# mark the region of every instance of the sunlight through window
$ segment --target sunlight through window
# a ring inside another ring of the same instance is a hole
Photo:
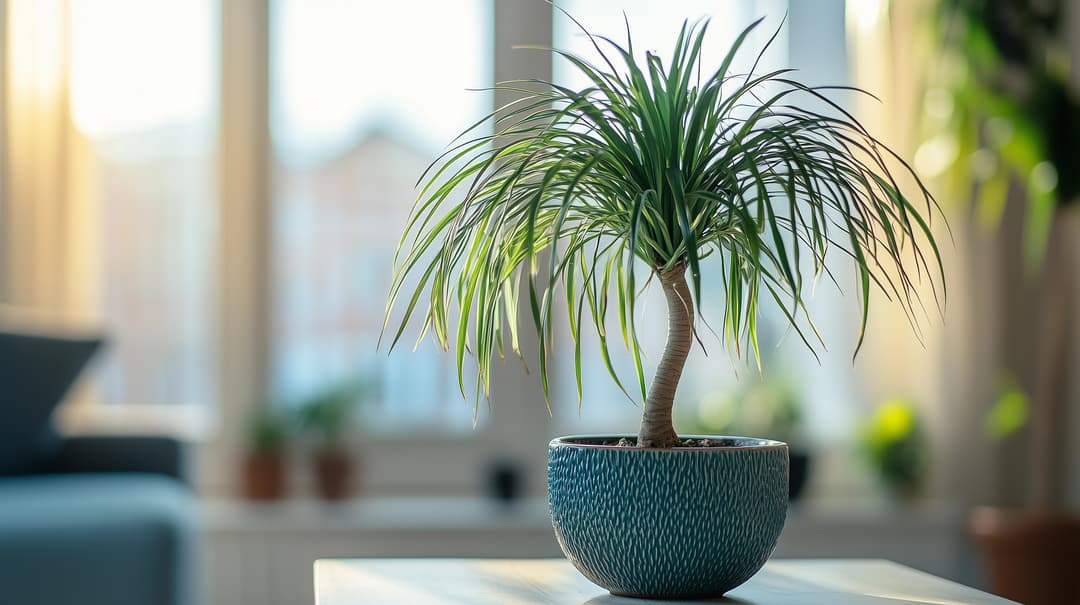
[[[457,134],[492,110],[492,94],[467,90],[491,86],[492,5],[489,1],[444,2],[413,0],[376,4],[328,0],[281,0],[273,4],[271,46],[271,130],[275,163],[273,214],[274,369],[273,388],[277,401],[292,405],[340,381],[360,379],[370,384],[371,402],[359,410],[366,428],[377,432],[423,429],[471,434],[474,408],[459,395],[451,357],[425,341],[414,354],[407,343],[391,357],[376,348],[390,282],[393,253],[415,196],[415,180]]]

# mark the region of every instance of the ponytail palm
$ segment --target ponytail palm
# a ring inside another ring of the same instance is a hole
[[[557,51],[591,82],[581,91],[548,82],[501,84],[520,98],[494,114],[495,133],[462,140],[432,165],[404,233],[388,303],[387,320],[397,303],[404,309],[392,335],[396,345],[413,317],[445,349],[455,351],[460,387],[465,394],[465,353],[475,354],[477,391],[487,394],[491,361],[508,347],[519,355],[519,306],[527,305],[539,342],[537,361],[546,397],[558,307],[565,304],[574,353],[579,399],[583,337],[594,331],[607,371],[624,392],[636,392],[645,403],[638,445],[656,447],[673,446],[672,406],[677,386],[696,334],[695,308],[700,308],[703,282],[712,281],[723,287],[723,336],[728,345],[757,357],[757,319],[763,303],[776,305],[811,350],[820,342],[806,312],[804,294],[818,274],[832,275],[825,261],[830,252],[845,255],[854,267],[861,301],[860,344],[873,286],[911,312],[919,303],[916,282],[941,276],[940,259],[927,219],[935,203],[908,166],[817,88],[792,80],[789,70],[743,74],[732,73],[733,60],[756,23],[742,32],[718,67],[699,64],[708,21],[683,25],[668,64],[647,51],[640,65],[629,34],[625,46],[607,38],[588,36],[603,60],[600,66],[568,52]],[[668,341],[651,384],[647,385],[638,333],[640,289],[658,283],[667,300]],[[617,371],[610,354],[613,338],[628,350],[635,369],[629,381]],[[719,269],[703,272],[702,260],[712,255]],[[617,317],[618,333],[609,332],[608,315]],[[901,179],[917,194],[913,199],[901,189]]]

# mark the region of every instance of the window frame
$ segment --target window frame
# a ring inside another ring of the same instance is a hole
[[[273,179],[269,117],[271,0],[252,0],[248,2],[221,2],[218,171],[220,200],[219,359],[218,432],[198,453],[199,485],[204,493],[218,494],[234,492],[235,472],[246,452],[249,420],[269,400],[273,314],[271,232],[273,217]],[[499,461],[521,466],[526,496],[543,495],[546,458],[539,453],[557,427],[549,418],[538,381],[521,369],[520,364],[498,364],[492,371],[492,400],[505,403],[480,412],[491,416],[470,437],[421,433],[389,436],[354,434],[347,444],[364,466],[362,492],[366,495],[409,494],[475,495],[485,490],[487,466]],[[551,79],[551,57],[546,53],[510,49],[518,44],[551,45],[553,6],[530,0],[491,0],[493,35],[491,71],[495,82],[527,77]],[[507,103],[506,92],[493,94],[493,109]],[[536,346],[523,335],[522,347]]]

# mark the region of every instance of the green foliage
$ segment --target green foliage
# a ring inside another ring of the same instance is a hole
[[[1064,4],[1062,0],[940,0],[932,21],[940,48],[924,107],[924,129],[930,136],[918,153],[937,158],[930,172],[944,171],[956,199],[971,199],[973,186],[977,215],[991,228],[999,223],[1011,185],[1019,184],[1027,196],[1024,246],[1028,263],[1035,266],[1043,259],[1054,208],[1080,197],[1080,157],[1074,151],[1080,133],[1080,103],[1069,90],[1069,61],[1065,38]]]
[[[337,443],[346,429],[350,426],[357,405],[364,395],[364,386],[360,383],[347,383],[321,392],[301,403],[297,411],[298,424],[303,430],[316,433],[324,442],[331,444]]]
[[[987,436],[998,440],[1005,439],[1015,434],[1026,425],[1030,412],[1030,405],[1029,398],[1026,392],[1016,384],[1015,380],[1008,378],[1000,380],[998,397],[990,409],[985,419],[984,430]]]
[[[295,428],[295,422],[293,416],[276,408],[261,408],[252,422],[250,437],[251,443],[254,452],[262,454],[279,452],[285,448]]]
[[[927,445],[921,421],[913,404],[901,399],[893,399],[884,402],[878,407],[871,421],[864,429],[862,441],[863,453],[883,480],[890,486],[902,492],[914,491],[921,483],[927,462]]]
[[[738,353],[758,353],[757,320],[762,304],[775,304],[812,351],[820,340],[805,307],[804,294],[821,273],[833,279],[825,259],[830,252],[849,258],[854,266],[864,330],[871,287],[878,288],[910,313],[923,305],[915,289],[920,279],[940,284],[941,264],[928,222],[936,203],[909,167],[826,95],[840,87],[810,87],[793,79],[791,70],[734,74],[732,64],[757,22],[741,33],[719,66],[701,65],[700,52],[709,22],[683,23],[668,65],[649,51],[640,56],[628,31],[624,44],[585,32],[603,59],[599,66],[569,52],[553,50],[589,79],[590,85],[578,91],[550,82],[509,82],[498,87],[520,97],[493,114],[495,134],[478,134],[488,119],[476,124],[420,178],[423,185],[399,246],[395,276],[388,298],[386,322],[399,310],[387,335],[393,349],[414,318],[419,325],[418,343],[428,334],[445,350],[454,350],[461,393],[466,394],[464,359],[467,351],[476,355],[476,396],[488,395],[491,361],[508,347],[520,357],[518,303],[527,303],[540,344],[536,351],[540,378],[546,395],[557,308],[563,304],[573,340],[579,402],[583,335],[594,331],[609,375],[623,391],[646,395],[643,355],[637,330],[639,294],[655,272],[686,266],[694,301],[700,307],[704,280],[714,280],[724,288],[722,338]],[[611,338],[621,341],[634,363],[633,377],[620,376],[610,358]],[[704,275],[702,260],[715,255],[722,269]],[[914,184],[915,202],[902,193],[900,180]]]

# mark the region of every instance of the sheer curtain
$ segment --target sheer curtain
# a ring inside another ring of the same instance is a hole
[[[935,187],[949,218],[952,238],[941,229],[949,292],[944,317],[931,317],[923,334],[924,345],[904,336],[905,319],[882,313],[873,319],[867,349],[875,387],[885,391],[912,384],[933,432],[935,493],[967,503],[1006,504],[1080,504],[1080,468],[1076,443],[1080,434],[1080,383],[1069,369],[1075,363],[1080,331],[1075,320],[1078,278],[1076,241],[1080,239],[1080,221],[1075,208],[1065,207],[1055,216],[1046,264],[1037,273],[1024,266],[1022,250],[1023,195],[1017,187],[1010,195],[999,229],[988,230],[974,220],[964,199],[949,199],[943,187]],[[923,138],[936,134],[919,129],[926,78],[935,56],[929,25],[936,3],[932,0],[877,2],[850,3],[848,11],[855,84],[879,93],[882,103],[866,103],[858,108],[860,117],[904,157],[915,157]],[[987,415],[996,398],[1001,375],[1012,374],[1031,398],[1030,420],[1020,432],[1005,440],[993,440],[984,429]],[[1074,62],[1080,54],[1080,46],[1072,42]]]
[[[69,196],[70,150],[77,142],[67,119],[68,103],[65,3],[58,0],[37,2],[22,0],[9,0],[6,5],[3,55],[8,66],[3,82],[4,134],[3,173],[4,201],[0,218],[0,245],[3,251],[0,268],[0,293],[5,303],[59,313],[80,308],[74,280],[67,277],[79,271],[80,257],[71,238],[75,231],[71,215],[76,206]]]
[[[216,397],[214,296],[216,256],[217,5],[214,0],[184,2],[121,0],[9,0],[4,7],[3,194],[0,203],[0,302],[63,321],[97,324],[109,341],[96,372],[92,400],[108,404],[211,404]]]

